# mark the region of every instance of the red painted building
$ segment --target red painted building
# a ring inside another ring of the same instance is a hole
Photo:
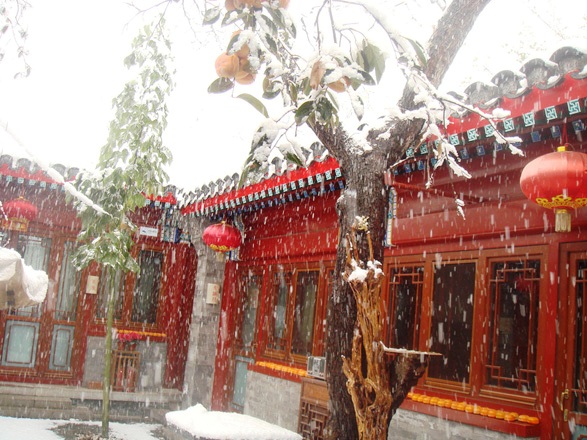
[[[586,153],[587,55],[573,48],[561,48],[547,60],[531,60],[518,72],[502,71],[489,84],[475,83],[466,90],[465,102],[489,113],[496,108],[508,109],[511,114],[496,127],[507,136],[519,136],[524,157],[514,155],[496,142],[488,123],[473,113],[455,114],[446,131],[471,179],[457,178],[446,167],[435,170],[434,185],[428,190],[425,185],[434,162],[431,141],[407,152],[405,164],[388,174],[390,196],[388,240],[384,261],[387,346],[440,352],[392,422],[393,429],[421,429],[421,422],[440,430],[456,422],[473,428],[469,438],[483,438],[484,429],[525,438],[578,438],[587,432],[587,407],[585,403],[586,332],[587,242],[587,208],[572,210],[571,232],[554,232],[554,212],[527,200],[519,186],[521,170],[533,159],[553,151],[562,143],[570,150]],[[230,178],[196,192],[182,211],[189,218],[234,220],[243,233],[243,245],[225,267],[212,400],[215,409],[242,411],[292,429],[303,428],[302,417],[315,417],[319,424],[324,395],[306,398],[304,389],[308,357],[324,355],[326,301],[330,292],[338,235],[335,204],[345,183],[335,160],[316,151],[310,166],[267,175],[259,182],[240,189],[230,188]],[[464,201],[464,218],[456,214],[456,198]]]
[[[0,161],[0,200],[4,204],[21,196],[37,208],[38,214],[23,228],[17,228],[5,219],[0,234],[2,246],[17,249],[29,266],[46,272],[49,277],[49,288],[45,301],[39,305],[16,309],[5,303],[0,312],[0,381],[6,383],[25,383],[100,388],[104,355],[106,282],[99,267],[93,266],[79,273],[70,262],[81,224],[71,203],[67,201],[63,186],[50,179],[44,172],[27,160],[1,156]],[[132,333],[137,338],[135,361],[117,390],[126,391],[152,391],[166,389],[182,390],[187,350],[186,343],[193,298],[196,257],[192,245],[179,241],[179,232],[170,225],[171,214],[176,202],[172,195],[151,199],[131,217],[138,228],[133,252],[141,267],[141,274],[116,274],[117,297],[114,326],[121,333]],[[56,169],[71,180],[79,170],[56,165]],[[125,381],[132,377],[132,383]]]

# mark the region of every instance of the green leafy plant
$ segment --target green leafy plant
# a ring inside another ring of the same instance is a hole
[[[159,20],[156,25],[144,27],[133,41],[132,52],[124,61],[127,68],[135,73],[135,79],[127,83],[120,94],[113,101],[115,116],[110,125],[109,137],[102,148],[95,172],[84,172],[79,175],[76,184],[78,190],[87,196],[106,213],[101,215],[78,199],[74,200],[82,221],[82,230],[77,238],[81,243],[74,257],[74,264],[81,269],[93,262],[100,264],[111,274],[117,271],[136,272],[140,269],[131,252],[134,242],[135,225],[129,219],[128,214],[145,205],[145,194],[155,194],[168,178],[163,168],[171,161],[171,153],[163,144],[162,136],[167,123],[167,108],[165,100],[173,88],[172,73],[168,66],[170,59],[170,44],[164,32],[164,20]],[[103,381],[103,402],[102,437],[108,438],[110,378],[112,347],[112,331],[115,295],[113,284],[114,276],[105,276],[111,281],[108,291],[106,330],[106,350]]]

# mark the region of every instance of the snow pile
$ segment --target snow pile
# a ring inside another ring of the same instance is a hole
[[[48,289],[48,276],[44,271],[36,270],[25,264],[19,253],[11,249],[0,247],[0,310],[9,307],[23,307],[37,304],[44,300]]]
[[[235,413],[229,413],[213,411],[207,411],[200,403],[182,411],[174,411],[166,414],[167,423],[191,434],[198,438],[225,440],[302,440],[301,435],[253,417]]]

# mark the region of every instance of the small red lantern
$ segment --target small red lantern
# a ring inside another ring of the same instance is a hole
[[[4,225],[6,229],[24,232],[27,231],[29,222],[37,217],[38,211],[37,207],[23,197],[21,196],[17,199],[11,200],[3,204],[2,207],[7,218],[4,222]]]
[[[227,252],[237,248],[241,245],[242,239],[240,231],[236,228],[223,222],[221,223],[212,225],[206,228],[203,233],[202,238],[205,244],[215,251],[220,252]]]
[[[538,157],[526,165],[521,173],[520,184],[521,188],[526,197],[542,207],[555,210],[555,232],[569,232],[571,228],[571,215],[568,209],[576,209],[587,205],[587,154],[567,150],[562,146],[555,152]]]

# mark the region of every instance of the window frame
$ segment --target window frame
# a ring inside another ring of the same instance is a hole
[[[258,357],[294,364],[306,364],[308,355],[294,353],[292,348],[295,310],[296,306],[298,277],[300,273],[317,273],[317,281],[313,320],[311,350],[309,355],[316,356],[323,355],[324,347],[326,306],[328,289],[333,285],[329,277],[333,270],[333,263],[319,262],[300,264],[279,264],[269,265],[264,273],[262,293],[263,303],[257,312],[261,316],[257,317],[260,331],[258,341]],[[284,349],[278,349],[272,346],[271,337],[274,330],[274,318],[273,313],[276,298],[275,289],[277,285],[275,281],[276,275],[281,272],[286,275],[288,289],[290,293],[286,301]]]
[[[541,268],[538,283],[536,325],[535,323],[536,343],[534,358],[536,386],[532,392],[525,392],[503,387],[499,387],[486,383],[486,368],[489,363],[488,359],[489,343],[485,344],[481,354],[483,362],[479,372],[479,396],[487,397],[527,404],[535,404],[540,393],[539,384],[543,383],[540,379],[541,372],[539,360],[544,346],[540,342],[541,328],[546,320],[544,316],[547,312],[544,307],[540,308],[540,303],[544,303],[547,292],[547,283],[546,278],[547,270],[548,250],[546,246],[516,248],[515,253],[495,252],[488,252],[485,256],[486,277],[485,294],[487,300],[484,305],[484,316],[491,320],[490,287],[492,262],[498,262],[525,261],[538,260]],[[489,341],[489,326],[486,326],[486,337]]]
[[[142,270],[138,273],[132,275],[133,279],[132,293],[131,296],[130,307],[128,308],[129,320],[130,325],[135,326],[139,325],[145,327],[156,326],[161,319],[161,307],[163,292],[163,284],[165,261],[165,253],[163,249],[151,249],[142,247],[138,252],[136,257],[139,267],[142,261],[141,257],[142,253],[146,253],[159,254],[161,259],[158,271],[155,276],[156,286],[157,291],[155,297],[156,297],[156,306],[154,310],[154,320],[150,322],[144,319],[135,321],[135,307],[139,302],[139,293],[136,291],[139,289],[142,275],[146,272]],[[153,311],[150,307],[145,311],[138,308],[139,313],[144,314],[151,315]],[[142,298],[141,303],[146,301]],[[148,307],[149,302],[146,302]]]
[[[474,338],[474,329],[476,322],[475,296],[478,289],[478,283],[479,263],[473,259],[465,258],[456,260],[443,261],[439,264],[444,267],[451,265],[466,265],[473,264],[475,270],[473,284],[473,303],[471,306],[473,315],[470,324],[471,326],[469,340],[468,364],[469,373],[467,381],[458,381],[435,377],[431,377],[429,367],[425,375],[427,385],[454,390],[459,390],[467,392],[471,391],[472,375],[471,368],[473,356]],[[426,341],[428,345],[427,351],[438,351],[438,349],[430,345],[432,338],[433,316],[432,311],[434,308],[435,279],[437,263],[435,262],[429,265],[431,271],[430,275],[432,278],[430,285],[430,308],[428,329]],[[452,310],[448,315],[452,315]],[[432,359],[431,362],[438,360]]]
[[[473,315],[470,344],[471,348],[469,366],[469,384],[436,379],[429,376],[427,371],[419,383],[418,388],[425,390],[454,393],[472,398],[490,398],[515,404],[534,405],[540,393],[538,386],[531,392],[521,392],[511,388],[499,387],[486,383],[486,368],[489,363],[488,358],[489,343],[484,341],[488,341],[489,331],[486,320],[491,318],[490,289],[492,264],[498,262],[539,260],[541,270],[537,296],[538,304],[544,303],[547,292],[547,265],[549,248],[545,245],[532,245],[514,248],[482,249],[476,249],[465,251],[439,251],[435,253],[427,253],[424,258],[420,255],[395,256],[386,260],[385,273],[387,277],[391,277],[392,269],[404,266],[424,266],[424,280],[422,288],[419,341],[417,345],[419,350],[430,351],[430,346],[434,284],[434,267],[440,254],[442,264],[456,264],[470,262],[476,263],[473,304]],[[538,305],[538,310],[535,323],[536,341],[534,356],[536,367],[536,383],[541,384],[540,377],[544,374],[538,361],[543,349],[540,342],[546,311]],[[391,300],[388,280],[384,298],[386,310],[390,313]],[[391,315],[386,318],[386,326],[390,325]],[[390,331],[386,327],[386,339]]]
[[[101,323],[106,322],[106,306],[108,301],[107,292],[109,285],[109,280],[107,277],[107,273],[113,274],[113,276],[120,279],[118,291],[115,295],[115,308],[120,310],[120,315],[118,315],[116,309],[113,318],[115,323],[120,323],[124,322],[124,301],[126,297],[127,284],[129,275],[128,273],[123,273],[120,271],[115,271],[111,268],[107,268],[104,266],[99,266],[99,281],[98,290],[96,295],[95,308],[95,321]]]
[[[121,318],[114,320],[115,326],[119,328],[146,331],[160,332],[164,323],[162,323],[166,291],[167,277],[167,271],[169,262],[168,253],[168,249],[165,245],[161,245],[145,243],[139,243],[130,251],[133,257],[140,264],[139,256],[142,251],[153,252],[159,252],[162,258],[159,282],[159,291],[156,312],[156,318],[154,323],[136,322],[132,321],[132,317],[134,300],[134,293],[138,279],[138,274],[130,272],[121,274],[123,282],[121,292],[123,296],[121,302],[122,308]],[[106,321],[106,316],[100,317],[97,309],[101,306],[97,293],[94,308],[94,324],[102,329]],[[98,266],[97,273],[100,278],[99,283],[99,290],[101,289],[105,280],[103,276],[103,267]]]
[[[420,345],[420,335],[423,293],[425,284],[425,276],[426,272],[424,263],[420,261],[407,261],[401,265],[390,263],[386,266],[385,288],[383,295],[383,304],[386,315],[384,325],[385,345],[392,348],[396,345],[392,339],[391,330],[393,328],[396,317],[394,311],[397,304],[397,298],[393,295],[394,291],[393,286],[398,285],[394,280],[394,276],[393,271],[400,270],[405,267],[412,269],[412,274],[421,269],[422,275],[421,285],[417,291],[414,299],[415,305],[415,321],[411,330],[410,340],[412,339],[411,343],[409,347],[398,347],[396,348],[419,349]],[[404,278],[400,272],[400,279]]]

